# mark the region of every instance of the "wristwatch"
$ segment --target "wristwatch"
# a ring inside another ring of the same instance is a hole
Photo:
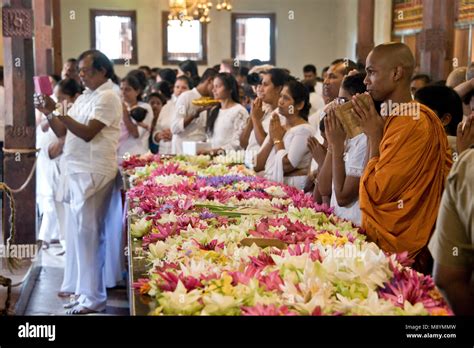
[[[282,140],[275,140],[274,142],[274,146],[275,145],[282,143]]]
[[[47,115],[46,116],[47,120],[49,121],[53,119],[55,117],[60,116],[60,113],[57,111],[55,110],[53,111]]]

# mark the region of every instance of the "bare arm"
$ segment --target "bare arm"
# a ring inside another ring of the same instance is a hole
[[[246,149],[248,146],[250,136],[253,129],[253,123],[251,119],[252,118],[249,118],[245,127],[240,137],[240,144],[243,149]]]
[[[63,138],[60,138],[49,146],[48,150],[48,154],[50,159],[54,159],[58,157],[62,154],[63,149],[65,140],[64,136]]]
[[[470,281],[473,269],[456,267],[448,267],[435,262],[433,274],[437,286],[438,286],[450,305],[456,315],[474,315],[474,295],[470,287]]]
[[[346,176],[344,157],[343,153],[339,152],[332,155],[332,171],[333,175],[334,191],[338,205],[342,207],[346,206],[354,202],[358,197],[360,177]]]
[[[263,127],[261,120],[259,120],[252,116],[253,129],[255,134],[256,139],[259,145],[262,145],[267,135]]]
[[[471,79],[460,84],[454,88],[454,89],[461,98],[461,99],[465,97],[473,88],[474,90],[474,79]]]
[[[255,171],[257,172],[261,171],[265,169],[265,165],[269,155],[273,148],[273,143],[269,140],[260,150],[257,156],[256,160],[256,164],[254,168]]]
[[[322,196],[331,196],[332,192],[332,151],[328,149],[326,156],[317,178],[319,183],[318,188]]]
[[[133,122],[130,116],[129,112],[126,107],[124,103],[123,105],[123,115],[122,119],[124,123],[124,124],[128,131],[134,138],[138,138],[139,136],[138,126],[135,124]]]

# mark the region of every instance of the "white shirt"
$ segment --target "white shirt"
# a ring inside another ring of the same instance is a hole
[[[0,142],[4,142],[5,136],[5,90],[3,86],[0,86]]]
[[[171,129],[172,124],[176,110],[176,104],[177,98],[173,95],[171,100],[168,101],[162,108],[160,112],[158,120],[156,125],[156,129],[153,135],[153,140],[159,147],[159,154],[173,154],[172,147],[172,141],[167,141],[161,140],[157,144],[154,139],[156,134],[163,131],[167,129]]]
[[[59,163],[61,156],[56,157],[55,159],[51,159],[49,155],[49,146],[59,140],[51,128],[51,127],[44,133],[40,125],[38,125],[36,129],[36,146],[40,149],[37,160],[36,183],[36,194],[39,196],[53,197],[59,182]]]
[[[287,157],[293,168],[300,169],[308,168],[312,158],[310,151],[307,145],[308,138],[314,134],[313,128],[308,124],[302,124],[291,128],[286,132],[283,138],[284,147],[287,153]],[[272,180],[273,176],[272,169],[273,171],[275,158],[278,151],[274,146],[267,159],[265,166],[265,177]],[[270,141],[270,137],[268,134],[263,145],[264,145]]]
[[[67,132],[63,155],[66,166],[66,175],[78,173],[92,173],[101,174],[110,177],[115,177],[118,167],[116,158],[117,154],[117,150],[120,133],[120,122],[123,110],[121,100],[117,94],[113,89],[113,82],[109,80],[94,91],[87,89],[78,98],[67,114],[78,122],[86,125],[92,120],[96,120],[106,125],[89,143],[85,141],[69,131]]]
[[[192,120],[185,129],[184,124],[184,120],[187,116],[195,114],[200,107],[192,104],[193,100],[201,98],[201,95],[195,87],[192,90],[184,92],[179,96],[176,102],[175,111],[171,126],[171,132],[176,136],[173,136],[173,149],[175,154],[183,154],[182,145],[183,141],[192,141],[199,142],[206,141],[207,138],[205,130],[206,124],[206,112],[202,112],[199,117]]]
[[[311,115],[315,113],[319,110],[323,108],[324,108],[325,105],[323,97],[315,92],[311,93],[310,94],[310,98],[309,98],[311,106],[310,112],[310,116]]]
[[[315,93],[322,97],[323,93],[323,83],[318,81],[317,83],[316,81],[315,89]]]
[[[346,176],[361,177],[367,163],[367,136],[363,133],[351,139],[345,141],[345,152],[344,156],[345,160],[345,166]],[[358,197],[354,202],[347,206],[343,207],[338,206],[336,197],[333,186],[331,201],[331,207],[334,207],[334,213],[340,217],[351,221],[355,224],[359,226],[361,225],[361,214]]]
[[[324,105],[314,113],[309,116],[308,120],[309,124],[313,127],[314,131],[314,135],[318,141],[322,144],[324,143],[324,139],[321,134],[320,127],[320,121],[322,120],[324,113]],[[314,171],[318,169],[318,165],[314,158],[311,162],[311,171]]]
[[[221,148],[227,151],[241,149],[240,142],[240,137],[249,117],[248,111],[240,104],[237,104],[227,109],[220,109],[219,113],[214,125],[214,130],[212,135],[209,140],[213,149]]]
[[[249,138],[248,145],[246,150],[251,153],[258,153],[261,147],[256,138],[255,132],[253,129],[252,131]],[[265,113],[262,119],[262,126],[266,134],[267,132],[268,135],[269,130],[270,122],[272,115],[275,110],[268,108]],[[282,125],[286,125],[286,118],[283,116],[279,114],[280,121]]]
[[[119,164],[122,160],[124,155],[127,153],[131,155],[139,155],[147,153],[149,150],[149,144],[148,142],[150,133],[149,130],[144,128],[139,125],[137,126],[139,135],[138,139],[134,137],[130,133],[125,140],[119,142],[117,157],[118,156]],[[147,124],[150,128],[153,118],[153,111],[151,107],[148,103],[138,102],[136,106],[146,109],[147,113],[145,118],[142,123]],[[123,125],[123,121],[121,121],[121,132],[126,131],[125,125]],[[132,124],[133,122],[136,126],[136,122],[131,118]],[[122,136],[125,134],[121,134]]]

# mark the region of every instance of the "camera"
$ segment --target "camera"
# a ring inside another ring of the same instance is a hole
[[[259,74],[257,73],[252,73],[247,76],[247,81],[249,85],[255,86],[261,84],[262,80]]]

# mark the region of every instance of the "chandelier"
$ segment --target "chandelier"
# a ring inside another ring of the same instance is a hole
[[[210,11],[213,6],[213,1],[209,0],[169,0],[170,13],[168,17],[169,20],[178,20],[182,23],[186,21],[198,20],[202,23],[207,23],[211,22]],[[216,10],[220,11],[224,10],[231,11],[232,7],[231,0],[217,0]]]

